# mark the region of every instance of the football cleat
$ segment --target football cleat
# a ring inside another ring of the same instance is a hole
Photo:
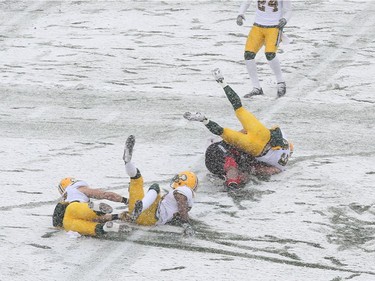
[[[222,83],[224,80],[224,78],[219,68],[215,68],[217,69],[212,70],[212,75],[213,75],[215,80],[219,83]]]
[[[127,223],[115,221],[109,221],[104,224],[103,229],[106,232],[124,233],[128,233],[132,231],[132,228]]]
[[[94,202],[90,201],[88,204],[89,208],[96,212],[99,212],[105,214],[109,214],[113,212],[113,208],[109,205],[105,203],[101,202],[102,203]]]
[[[286,84],[285,82],[281,82],[277,84],[277,95],[279,98],[285,95],[286,93]]]
[[[124,162],[127,163],[131,161],[133,150],[135,143],[135,136],[131,135],[126,139],[123,157]]]
[[[137,200],[135,203],[135,206],[133,211],[131,215],[131,219],[134,223],[136,221],[142,212],[143,208],[143,202],[141,200]]]
[[[183,116],[186,119],[190,121],[197,121],[202,122],[206,120],[207,120],[207,119],[204,114],[203,114],[199,112],[185,112]]]
[[[249,93],[245,95],[244,94],[244,98],[249,98],[253,96],[259,95],[263,95],[264,94],[262,88],[253,88],[253,90]]]

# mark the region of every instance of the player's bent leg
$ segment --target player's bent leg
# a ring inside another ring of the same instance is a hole
[[[140,200],[144,197],[144,193],[143,184],[144,183],[143,178],[141,174],[137,168],[137,170],[138,172],[136,176],[132,177],[131,178],[130,184],[129,187],[129,212],[130,214],[133,212],[135,205],[136,201]]]
[[[262,153],[264,148],[269,141],[271,136],[270,130],[266,127],[250,112],[243,107],[241,107],[235,111],[237,117],[240,122],[247,133],[248,142],[252,144],[252,149],[254,154],[251,155],[257,156]]]
[[[228,128],[224,128],[223,134],[221,136],[225,142],[249,154],[254,156],[257,151],[258,151],[258,147],[253,142],[249,141],[248,134],[244,133],[234,130]]]
[[[147,210],[153,203],[156,200],[157,196],[160,192],[160,188],[158,184],[156,183],[155,183],[151,185],[143,199],[141,200],[136,201],[134,209],[131,215],[131,219],[134,223],[137,219],[143,211]]]
[[[221,136],[223,134],[224,130],[224,128],[219,125],[215,122],[210,120],[206,120],[208,121],[205,125],[205,121],[204,124],[209,130],[211,132],[216,135]]]
[[[67,221],[64,221],[64,229],[68,231],[73,231],[77,232],[82,235],[91,236],[95,236],[97,235],[96,228],[98,224],[98,223],[90,221],[80,220],[72,220],[68,219]]]
[[[228,85],[227,86],[223,88],[228,99],[232,105],[234,109],[235,110],[236,110],[241,107],[242,107],[242,103],[240,98],[236,92]]]
[[[92,221],[93,219],[98,218],[97,214],[89,208],[87,203],[74,202],[69,204],[64,215],[63,226],[66,231],[74,231],[79,233],[82,235],[95,236],[97,235],[96,231],[96,227],[98,223]]]
[[[141,213],[136,221],[137,224],[142,225],[152,225],[156,224],[157,220],[156,214],[159,202],[160,202],[161,198],[160,192],[150,207],[145,210]]]

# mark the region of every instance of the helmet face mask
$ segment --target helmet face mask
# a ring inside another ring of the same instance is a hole
[[[181,186],[186,186],[195,191],[197,190],[198,183],[198,179],[196,175],[192,172],[188,171],[185,171],[175,175],[171,180],[170,186],[174,189],[175,189]]]

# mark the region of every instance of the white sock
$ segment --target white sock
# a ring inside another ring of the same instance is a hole
[[[137,169],[133,163],[131,162],[129,162],[125,164],[125,169],[126,171],[130,178],[131,177],[135,177],[137,173]]]
[[[254,59],[250,60],[245,60],[246,66],[251,80],[254,88],[258,88],[259,89],[261,88],[258,77],[257,73],[257,69],[256,64]]]
[[[228,85],[224,79],[222,82],[218,82],[222,88],[224,88]]]
[[[277,83],[284,82],[284,80],[282,74],[280,63],[277,57],[275,57],[275,58],[269,61],[268,62],[270,66],[276,77],[276,79]]]
[[[150,189],[146,194],[142,200],[143,206],[142,211],[144,211],[148,209],[153,203],[156,199],[157,197],[157,193],[154,189]]]

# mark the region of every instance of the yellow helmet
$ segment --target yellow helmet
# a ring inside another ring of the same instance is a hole
[[[58,189],[61,195],[64,193],[66,188],[70,185],[76,182],[77,182],[77,180],[71,177],[67,177],[67,178],[62,179],[59,184],[58,187]]]
[[[198,184],[198,179],[195,173],[188,171],[184,171],[177,174],[172,178],[170,186],[174,189],[179,187],[180,186],[186,186],[193,190],[194,191],[196,191]]]

